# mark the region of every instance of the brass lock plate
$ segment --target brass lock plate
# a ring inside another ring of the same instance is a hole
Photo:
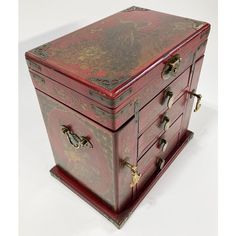
[[[165,80],[173,78],[177,73],[180,67],[180,64],[182,59],[179,54],[177,54],[175,55],[167,61],[167,62],[162,72],[162,78]]]

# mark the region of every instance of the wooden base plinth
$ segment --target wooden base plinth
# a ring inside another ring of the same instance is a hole
[[[50,171],[52,175],[78,195],[96,209],[109,220],[114,223],[117,228],[121,228],[126,221],[139,204],[144,198],[158,180],[170,165],[176,158],[181,151],[186,145],[193,136],[193,134],[191,131],[187,131],[185,136],[184,136],[179,144],[171,154],[171,158],[168,158],[169,160],[161,171],[157,172],[152,178],[147,187],[138,195],[137,199],[128,205],[126,209],[119,213],[115,212],[105,203],[99,198],[95,195],[89,190],[80,184],[79,182],[58,166],[54,166]]]

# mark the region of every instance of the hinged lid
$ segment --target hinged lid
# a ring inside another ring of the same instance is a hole
[[[137,80],[137,76],[144,71],[151,65],[159,60],[171,50],[195,34],[200,29],[207,25],[207,23],[185,18],[162,13],[138,7],[132,7],[71,33],[34,49],[26,53],[26,58],[36,61],[50,68],[68,76],[68,80],[72,79],[86,85],[94,90],[99,92],[112,99],[116,97],[128,88],[131,84]]]

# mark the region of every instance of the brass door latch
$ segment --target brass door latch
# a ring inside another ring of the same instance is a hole
[[[201,103],[202,95],[200,94],[196,94],[196,90],[194,88],[194,91],[193,89],[191,93],[190,91],[190,98],[194,97],[193,96],[197,97],[197,100],[196,105],[194,109],[194,112],[196,112],[200,109],[201,105]]]
[[[69,142],[73,147],[77,149],[86,148],[91,148],[93,147],[91,143],[87,138],[83,136],[79,136],[74,133],[70,130],[69,129],[69,128],[63,125],[62,127],[62,131],[65,135],[66,133],[67,138]]]
[[[123,165],[127,167],[131,170],[132,178],[130,185],[131,188],[135,186],[139,181],[141,177],[141,175],[138,171],[137,169],[138,167],[134,165],[132,165],[128,162],[127,161],[123,161]]]

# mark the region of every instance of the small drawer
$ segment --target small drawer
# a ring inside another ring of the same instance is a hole
[[[183,115],[181,113],[181,115],[172,125],[169,130],[164,133],[159,137],[157,141],[157,145],[158,149],[162,150],[159,145],[158,143],[160,143],[160,140],[164,139],[164,140],[168,141],[172,139],[172,137],[174,137],[176,133],[178,133],[181,127],[182,119]],[[169,146],[168,144],[167,146]]]
[[[168,157],[170,156],[169,154],[171,153],[178,142],[179,140],[179,132],[172,137],[171,138],[168,142],[168,146],[165,151],[166,152],[159,152],[157,156],[156,163],[156,167],[159,172],[164,167],[168,161]]]
[[[138,170],[141,175],[140,181],[139,181],[138,185],[138,189],[139,189],[143,188],[145,184],[155,172],[160,170],[160,160],[164,160],[173,149],[176,145],[178,142],[178,136],[181,126],[182,118],[182,114],[175,123],[174,121],[174,123],[169,130],[165,132],[145,154],[138,162]],[[161,150],[160,145],[160,140],[161,140],[164,139],[167,141],[167,146],[165,150]]]
[[[138,156],[142,156],[142,155],[148,148],[151,144],[154,139],[158,137],[164,132],[168,130],[176,119],[184,112],[185,105],[187,100],[187,95],[186,93],[180,97],[173,105],[173,109],[170,109],[165,111],[159,116],[157,120],[155,120],[153,124],[148,128],[145,131],[139,138],[138,152]]]
[[[170,141],[169,139],[169,144],[166,151],[164,152],[159,151],[159,152],[155,149],[153,149],[150,153],[148,152],[145,156],[146,160],[144,164],[144,165],[140,163],[140,166],[142,165],[143,166],[139,168],[139,173],[141,173],[141,177],[139,182],[137,186],[139,192],[141,190],[150,179],[155,172],[157,173],[165,166],[168,161],[169,154],[173,151],[175,147],[178,143],[179,139],[179,133],[178,133],[174,135]],[[142,158],[140,161],[143,160],[144,163],[144,161]],[[149,163],[148,161],[149,159]]]
[[[156,145],[154,145],[143,157],[143,158],[138,161],[138,171],[141,175],[141,177],[137,185],[139,191],[139,189],[141,189],[154,173],[154,172],[158,170],[157,165],[157,161],[159,160],[158,155],[158,150],[156,147]]]
[[[141,134],[152,122],[158,118],[160,113],[164,111],[166,109],[172,109],[171,104],[172,103],[178,99],[184,92],[188,85],[189,78],[190,68],[189,68],[174,81],[171,83],[161,92],[148,104],[140,111],[139,116],[139,133]]]

